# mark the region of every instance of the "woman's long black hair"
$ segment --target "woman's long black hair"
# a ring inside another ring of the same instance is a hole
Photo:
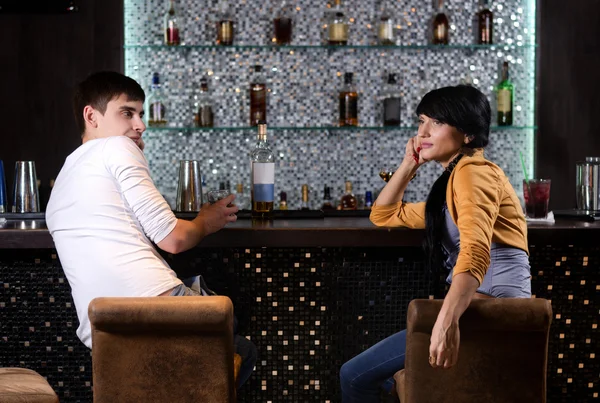
[[[491,108],[486,96],[474,87],[466,85],[460,85],[453,87],[446,87],[434,90],[426,94],[418,105],[416,112],[418,116],[425,115],[442,123],[452,126],[469,137],[471,141],[463,147],[473,149],[486,147],[488,143],[491,115]],[[426,267],[432,275],[433,283],[437,285],[434,293],[439,295],[441,283],[437,280],[444,266],[444,256],[441,243],[445,222],[444,206],[448,182],[453,169],[463,155],[459,154],[448,166],[432,186],[426,202],[426,233],[423,245],[425,256]]]

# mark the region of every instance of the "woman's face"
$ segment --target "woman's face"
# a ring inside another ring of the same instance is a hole
[[[439,162],[446,168],[449,163],[459,152],[462,147],[469,142],[469,138],[452,126],[442,123],[423,114],[419,115],[418,142],[417,146],[421,148],[420,153],[420,157],[427,161],[433,160]]]

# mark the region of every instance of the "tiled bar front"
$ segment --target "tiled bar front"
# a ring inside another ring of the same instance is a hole
[[[323,231],[329,236],[326,247],[314,247],[319,231],[303,232],[283,225],[280,231],[256,231],[246,247],[240,246],[246,231],[227,230],[205,246],[167,259],[181,277],[202,273],[216,292],[232,297],[241,325],[241,333],[251,338],[259,348],[259,357],[255,373],[241,391],[240,402],[339,402],[338,371],[343,362],[386,336],[404,327],[406,308],[412,298],[428,298],[431,287],[430,276],[423,270],[419,231],[370,231],[366,229]],[[64,402],[89,402],[92,398],[91,355],[75,336],[78,323],[69,288],[54,249],[31,241],[29,249],[0,249],[0,304],[1,320],[0,361],[3,366],[19,366],[33,368],[45,376]],[[592,242],[600,230],[597,225],[592,229],[566,229],[538,228],[530,230],[533,289],[536,296],[551,299],[555,315],[551,334],[548,377],[548,402],[589,402],[598,399],[600,362],[598,358],[600,294],[600,248]],[[363,246],[348,244],[348,238],[357,234],[364,239]],[[280,239],[272,246],[258,247],[272,235]],[[373,248],[381,236],[395,240]],[[21,247],[27,246],[27,231],[22,231]],[[0,248],[6,248],[7,242],[0,229]]]

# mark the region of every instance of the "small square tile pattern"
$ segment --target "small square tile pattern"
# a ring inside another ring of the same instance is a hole
[[[247,127],[249,114],[248,81],[251,65],[261,64],[266,68],[269,90],[267,113],[269,125],[284,127],[333,125],[337,115],[337,96],[344,72],[353,72],[359,94],[359,121],[361,126],[381,126],[381,87],[388,72],[401,74],[402,126],[415,125],[414,110],[421,97],[432,88],[458,84],[468,76],[489,98],[495,111],[494,85],[499,81],[499,66],[504,59],[510,62],[511,78],[515,86],[514,126],[530,127],[534,125],[535,86],[535,48],[526,46],[535,43],[535,2],[531,0],[498,0],[493,2],[495,42],[506,46],[481,49],[411,49],[391,50],[370,48],[329,50],[324,48],[271,49],[148,47],[162,44],[162,21],[168,2],[161,0],[125,0],[125,45],[144,45],[125,49],[125,72],[148,89],[151,75],[160,72],[165,92],[170,131],[148,131],[146,135],[146,153],[156,185],[171,205],[175,205],[178,160],[199,159],[209,188],[217,188],[220,181],[249,185],[248,153],[254,145],[255,131],[217,131],[189,132],[181,129],[191,125],[191,100],[198,89],[200,77],[207,76],[215,99],[216,126]],[[287,130],[270,132],[269,137],[276,155],[276,194],[286,190],[290,208],[299,208],[302,183],[310,186],[311,208],[319,208],[324,185],[333,186],[333,198],[341,197],[346,179],[353,182],[355,195],[380,190],[383,184],[377,173],[381,167],[399,165],[407,139],[416,134],[416,130],[370,131]],[[382,8],[390,9],[395,18],[398,45],[424,45],[433,9],[430,0],[392,1],[369,1],[349,0],[342,3],[354,19],[351,25],[350,45],[370,45],[375,43],[373,25]],[[531,173],[533,164],[534,129],[492,130],[487,156],[504,169],[519,195],[522,191],[522,172],[518,152],[522,151]],[[241,45],[266,45],[271,43],[271,19],[281,2],[275,0],[255,1],[229,2],[236,20],[235,43]],[[205,45],[214,43],[214,19],[217,1],[178,0],[176,5],[180,18],[182,45]],[[322,43],[322,23],[328,2],[316,0],[294,0],[294,28],[293,45],[318,45]],[[478,3],[447,0],[445,6],[451,25],[451,44],[473,44],[473,19]],[[440,169],[432,166],[423,168],[405,196],[408,201],[424,200]]]
[[[182,278],[201,273],[213,290],[232,299],[242,334],[252,340],[258,348],[259,356],[255,371],[238,395],[240,402],[340,402],[338,373],[344,362],[385,337],[405,327],[407,305],[411,299],[428,297],[432,289],[430,280],[422,265],[422,251],[418,248],[305,248],[283,249],[275,248],[239,249],[196,249],[181,255],[167,256],[167,260]],[[92,398],[91,353],[76,337],[78,322],[69,287],[54,251],[43,250],[3,251],[0,258],[0,361],[3,366],[29,367],[45,376],[63,402],[90,402]],[[600,262],[600,247],[586,248],[561,245],[531,245],[532,287],[535,296],[551,300],[555,317],[551,327],[547,384],[549,403],[598,402],[600,363],[598,359],[600,298],[600,284],[597,273]]]

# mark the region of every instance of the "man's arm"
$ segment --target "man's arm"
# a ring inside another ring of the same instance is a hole
[[[227,223],[236,221],[238,217],[234,214],[239,210],[237,206],[227,207],[235,200],[235,195],[231,195],[223,199],[212,205],[208,204],[203,205],[201,210],[195,219],[190,221],[178,219],[175,227],[164,239],[156,244],[159,248],[169,253],[176,254],[190,249],[199,243],[204,237],[217,231],[224,227]]]

